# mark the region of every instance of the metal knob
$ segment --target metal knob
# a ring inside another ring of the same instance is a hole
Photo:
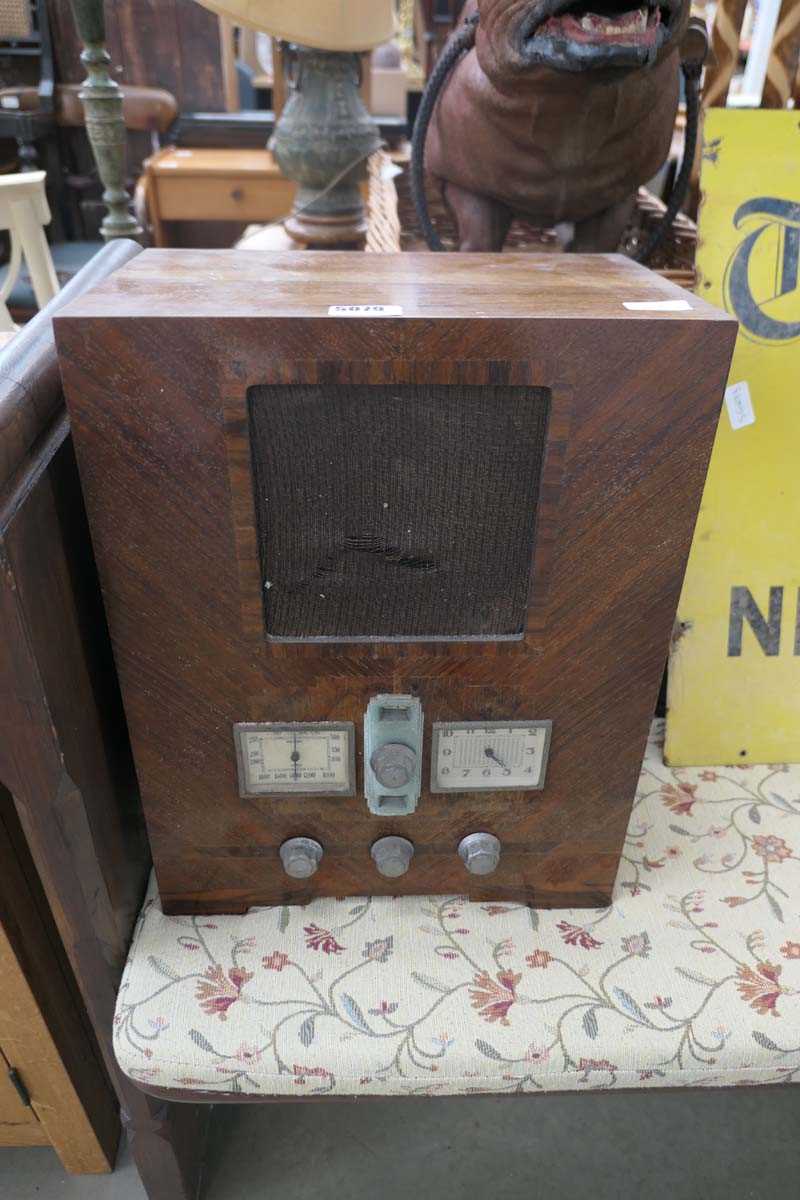
[[[387,836],[377,840],[371,847],[371,855],[379,873],[386,877],[395,878],[402,876],[407,872],[414,854],[414,846],[409,840],[398,836]]]
[[[315,840],[303,837],[296,837],[287,840],[279,847],[279,854],[285,873],[293,878],[305,879],[314,875],[317,870],[323,855],[323,846]]]
[[[482,832],[470,834],[463,838],[458,847],[458,852],[467,870],[471,873],[477,875],[486,875],[492,873],[499,864],[501,849],[501,844],[498,838],[489,833]]]
[[[393,789],[405,787],[413,778],[416,766],[416,752],[410,747],[400,742],[388,742],[378,747],[373,753],[370,759],[372,770],[379,783],[384,787]]]

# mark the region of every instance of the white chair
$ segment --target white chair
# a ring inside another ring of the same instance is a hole
[[[27,266],[38,308],[44,307],[60,290],[43,227],[51,221],[51,215],[44,189],[45,171],[37,171],[11,175],[0,175],[0,230],[8,230],[11,242],[11,255],[0,290],[0,332],[13,333],[16,329],[6,303],[21,270],[23,255]]]

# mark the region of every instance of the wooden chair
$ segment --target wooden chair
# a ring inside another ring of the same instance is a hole
[[[0,96],[0,137],[13,137],[17,142],[21,171],[34,170],[39,166],[36,141],[50,133],[54,125],[53,99],[54,81],[54,67],[46,0],[5,0],[0,7],[0,40],[3,56],[23,62],[39,58],[39,81],[28,89],[33,94],[34,102],[24,107],[15,102],[12,89],[4,89]]]
[[[120,85],[123,104],[123,122],[128,131],[149,133],[153,149],[158,151],[163,136],[175,120],[178,111],[175,97],[165,89],[128,85]],[[56,273],[62,280],[71,278],[100,248],[101,242],[58,239],[52,243],[50,252]],[[85,126],[84,107],[79,94],[83,85],[67,84],[55,87],[53,117],[58,129],[77,129]],[[27,86],[0,88],[0,107],[12,100],[16,110],[22,115],[35,112],[38,101],[37,89]],[[25,276],[13,280],[4,295],[10,308],[22,316],[31,315],[34,300]],[[71,185],[79,194],[94,185],[95,180],[90,176],[71,175]],[[46,181],[49,187],[55,182],[50,174]],[[41,300],[36,292],[37,307],[41,307]]]
[[[0,782],[11,794],[90,1019],[132,1143],[134,1157],[150,1200],[186,1200],[196,1194],[206,1108],[170,1104],[148,1098],[119,1071],[111,1046],[114,1005],[129,940],[149,870],[149,860],[112,661],[108,645],[57,366],[51,319],[57,308],[140,251],[132,241],[114,241],[104,248],[0,353],[0,624]]]
[[[417,0],[418,27],[421,31],[420,40],[423,44],[419,47],[425,75],[428,78],[443,47],[456,25],[464,0]]]
[[[174,96],[165,89],[121,84],[120,88],[123,104],[123,121],[126,129],[135,132],[150,132],[153,149],[157,150],[161,144],[161,138],[177,117],[178,107]],[[63,128],[79,128],[85,126],[85,114],[80,95],[82,84],[64,84],[56,86],[54,96],[54,118],[57,125]],[[0,88],[0,108],[7,107],[12,100],[15,110],[22,114],[37,111],[38,93],[34,87],[25,86]]]
[[[740,63],[740,41],[749,0],[719,0],[715,9],[711,34],[710,55],[704,74],[701,100],[703,109],[727,106],[730,87]],[[800,96],[800,12],[794,0],[783,0],[769,56],[761,101],[761,108],[778,109],[786,107],[791,97],[796,107]],[[700,183],[702,132],[702,122],[698,134],[698,147],[693,164],[689,195],[684,211],[696,220],[700,199]]]
[[[31,281],[37,305],[41,309],[58,293],[59,286],[43,227],[50,223],[50,212],[44,189],[45,172],[38,171],[14,175],[0,175],[0,229],[9,232],[11,244],[11,254],[4,281],[0,287],[0,331],[13,332],[15,327],[6,303],[18,278],[24,259]]]

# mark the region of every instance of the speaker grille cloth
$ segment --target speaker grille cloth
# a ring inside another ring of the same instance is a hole
[[[287,639],[498,638],[521,635],[528,601],[536,511],[549,408],[548,389],[501,386],[406,385],[386,386],[338,385],[257,386],[248,393],[256,517],[263,578],[266,630],[270,637]]]

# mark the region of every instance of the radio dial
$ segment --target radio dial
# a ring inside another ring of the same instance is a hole
[[[377,748],[370,757],[370,764],[377,780],[384,787],[394,789],[405,787],[414,777],[417,758],[416,752],[410,747],[402,743],[388,742]]]
[[[371,855],[380,874],[389,878],[396,878],[405,874],[408,870],[414,854],[414,846],[409,840],[396,836],[387,836],[376,841],[371,848]]]
[[[459,843],[458,852],[467,870],[473,875],[487,875],[493,873],[499,864],[501,849],[501,844],[498,838],[491,834],[482,832],[468,835]]]
[[[284,870],[291,878],[302,879],[309,878],[315,874],[323,855],[323,846],[315,840],[303,837],[297,837],[286,840],[280,847],[279,853]]]

